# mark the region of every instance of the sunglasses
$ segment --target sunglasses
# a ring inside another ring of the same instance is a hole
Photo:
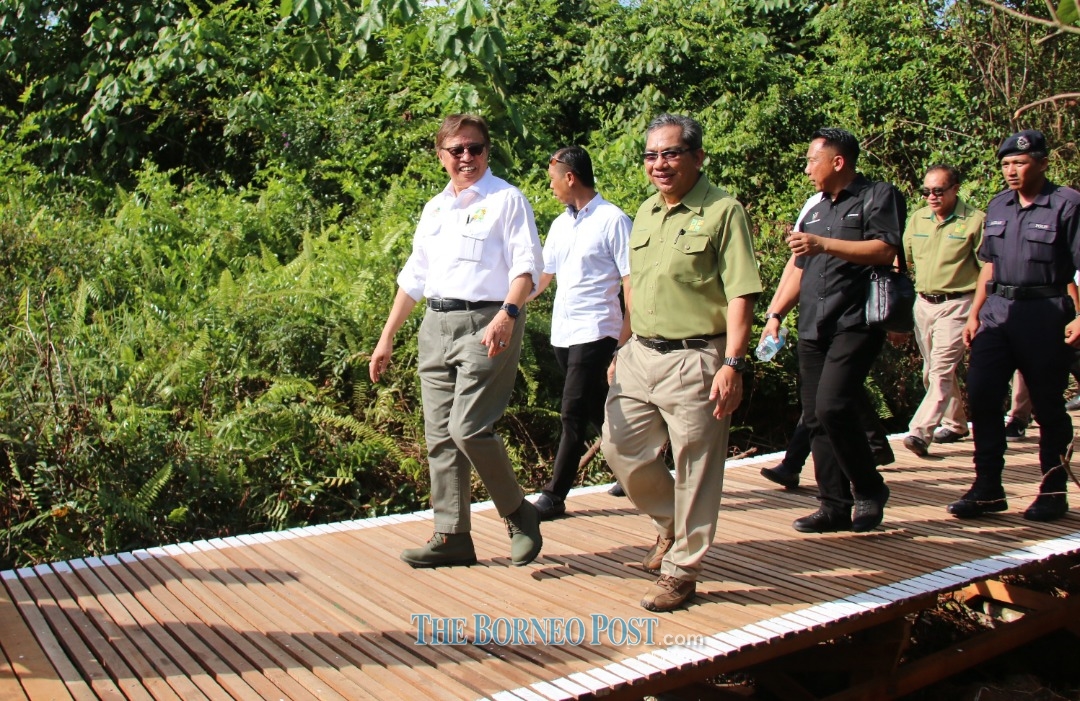
[[[473,157],[478,157],[484,152],[487,147],[486,144],[470,144],[468,145],[460,145],[442,149],[455,158],[461,158],[466,151]]]
[[[944,188],[939,187],[929,188],[923,188],[920,190],[922,197],[928,197],[932,195],[939,198],[943,196],[945,192],[946,192],[954,186],[949,186]]]
[[[673,161],[677,159],[683,154],[688,152],[692,149],[687,148],[669,149],[658,152],[654,151],[647,151],[643,153],[643,161],[650,163],[654,162],[660,159],[667,161]]]

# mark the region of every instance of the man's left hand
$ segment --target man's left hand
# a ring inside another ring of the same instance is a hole
[[[481,343],[488,348],[488,358],[493,357],[506,350],[511,342],[514,329],[514,320],[504,311],[499,311],[486,328]]]
[[[1080,348],[1080,317],[1078,317],[1065,326],[1065,342],[1069,345],[1075,348]]]
[[[741,403],[743,388],[742,375],[729,366],[723,366],[714,376],[709,397],[711,401],[715,401],[716,405],[713,414],[715,418],[720,419],[732,414]]]

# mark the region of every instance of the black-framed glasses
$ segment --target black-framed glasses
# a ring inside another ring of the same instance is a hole
[[[687,148],[680,148],[678,149],[669,149],[658,152],[654,151],[645,151],[643,155],[643,161],[650,163],[662,159],[666,161],[673,161],[677,159],[692,149]]]
[[[929,188],[923,188],[920,190],[922,197],[928,197],[932,195],[939,198],[941,197],[954,186],[950,186],[943,188],[939,187]]]
[[[473,157],[478,157],[484,152],[487,147],[486,144],[470,144],[466,145],[461,145],[445,148],[447,147],[441,148],[455,158],[461,158],[466,151]]]

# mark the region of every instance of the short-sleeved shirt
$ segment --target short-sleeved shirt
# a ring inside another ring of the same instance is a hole
[[[644,202],[636,214],[630,239],[631,286],[632,290],[631,328],[638,336],[676,340],[725,333],[727,328],[727,309],[729,300],[742,296],[758,294],[762,289],[752,245],[749,222],[741,204],[722,189],[711,185],[703,173],[678,205],[669,208],[658,193]]]
[[[552,314],[551,341],[553,346],[564,348],[595,341],[607,337],[619,339],[623,321],[622,307],[619,298],[622,278],[629,274],[629,238],[632,222],[624,212],[598,194],[587,205],[573,213],[568,210],[554,220],[543,248],[544,272],[558,276]]]
[[[456,195],[451,183],[425,205],[415,232],[412,253],[397,278],[399,287],[415,300],[437,297],[473,301],[503,301],[509,292],[511,282],[524,273],[531,274],[534,286],[538,282],[542,263],[542,251],[531,206],[520,191],[488,170],[479,181]]]
[[[952,213],[941,222],[930,207],[921,208],[912,214],[907,223],[903,239],[906,258],[914,264],[916,291],[926,294],[966,293],[975,291],[981,266],[977,255],[982,239],[983,213],[958,198]]]
[[[994,265],[994,282],[1015,286],[1065,285],[1071,281],[1080,263],[1080,192],[1048,182],[1029,206],[1023,207],[1015,190],[1005,190],[993,198],[987,207],[982,246],[979,250],[979,258]]]
[[[1015,191],[1006,190],[993,198],[987,208],[982,245],[979,250],[979,259],[993,264],[993,280],[1000,284],[1023,287],[1053,285],[1065,286],[1080,268],[1080,192],[1048,182],[1029,206],[1023,208]],[[978,315],[984,329],[1002,326],[1009,316],[1012,302],[998,295],[989,295]],[[1072,309],[1072,301],[1063,295],[1049,302],[1060,305],[1064,319]]]
[[[802,271],[799,304],[799,336],[809,340],[829,337],[838,330],[865,327],[865,308],[867,283],[873,267],[849,262],[828,254],[796,257],[795,263]],[[854,241],[880,240],[899,249],[902,241],[901,233],[903,204],[898,201],[895,189],[884,183],[872,182],[860,174],[839,193],[836,199],[824,197],[805,214],[800,231],[829,238]]]

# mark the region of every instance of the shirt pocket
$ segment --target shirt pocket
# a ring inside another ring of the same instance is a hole
[[[711,245],[711,238],[707,236],[699,236],[683,235],[676,237],[674,244],[675,253],[672,257],[671,272],[673,279],[680,282],[699,282],[710,279],[716,271],[716,258]]]
[[[459,241],[458,259],[462,261],[475,262],[481,262],[485,241],[489,238],[491,231],[490,226],[468,225],[461,230]]]
[[[1023,236],[1030,260],[1042,263],[1051,263],[1054,259],[1054,244],[1056,237],[1056,227],[1050,225],[1030,223],[1023,232]]]
[[[1000,257],[1003,250],[1004,236],[1006,228],[1004,222],[1000,223],[988,223],[984,225],[983,236],[980,253],[988,257]]]
[[[629,242],[630,252],[630,265],[632,270],[643,271],[646,266],[646,260],[648,252],[648,246],[651,236],[650,230],[634,229],[632,230]]]

